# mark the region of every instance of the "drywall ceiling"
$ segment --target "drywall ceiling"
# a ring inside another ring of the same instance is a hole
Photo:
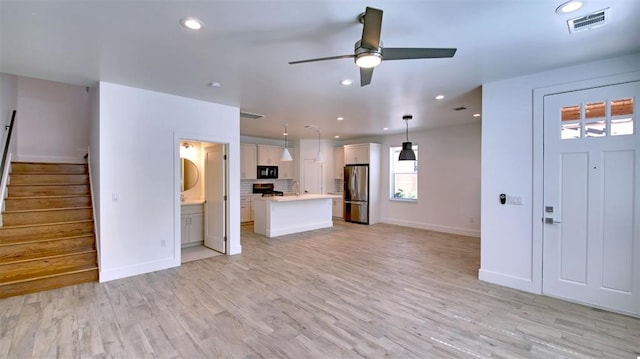
[[[241,135],[275,138],[282,138],[282,124],[288,123],[290,138],[313,138],[317,133],[305,129],[305,125],[319,126],[324,139],[339,135],[343,139],[404,132],[403,114],[412,114],[411,129],[418,130],[481,121],[474,113],[481,113],[481,83],[640,51],[640,0],[584,0],[584,7],[571,15],[556,15],[555,10],[563,1],[533,0],[509,1],[480,0],[416,1],[179,1],[4,1],[0,3],[0,72],[89,86],[105,81],[240,107],[244,111],[262,114],[264,119],[241,119]],[[353,44],[361,37],[362,26],[356,19],[367,5],[384,10],[381,39],[386,47],[455,47],[459,50],[452,59],[385,61],[375,69],[371,86],[360,87],[358,69],[351,59],[292,65],[288,61],[353,53]],[[573,34],[568,31],[566,20],[610,7],[610,21],[603,27]],[[180,19],[189,16],[198,17],[206,26],[198,32],[180,26]],[[349,88],[339,84],[346,77],[355,81]],[[213,81],[220,83],[220,88],[208,86]],[[445,99],[438,101],[433,98],[444,93]]]

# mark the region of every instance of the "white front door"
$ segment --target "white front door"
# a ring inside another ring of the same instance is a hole
[[[225,180],[226,176],[226,171],[224,150],[224,146],[219,144],[213,146],[205,147],[205,211],[205,232],[204,245],[219,252],[225,253],[225,242],[226,230],[225,226],[226,220],[226,184]]]
[[[629,314],[640,315],[640,138],[637,118],[640,93],[640,82],[628,83],[545,96],[544,103],[544,171],[543,290],[544,294]]]

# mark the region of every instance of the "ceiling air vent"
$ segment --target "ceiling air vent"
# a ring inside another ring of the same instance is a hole
[[[241,111],[240,113],[240,117],[242,118],[251,119],[259,119],[264,117],[264,115],[257,114],[253,113],[245,112]]]
[[[606,24],[609,18],[609,8],[605,8],[607,9],[600,10],[582,17],[571,19],[567,21],[570,33],[573,33],[587,30],[602,26]]]

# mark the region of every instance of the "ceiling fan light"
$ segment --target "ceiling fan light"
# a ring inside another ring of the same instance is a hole
[[[373,52],[371,53],[363,53],[356,56],[355,61],[358,67],[365,68],[371,68],[375,67],[381,63],[382,59],[381,54]]]
[[[412,148],[412,142],[403,142],[402,145],[402,150],[399,155],[399,161],[415,161],[416,157],[415,153]]]

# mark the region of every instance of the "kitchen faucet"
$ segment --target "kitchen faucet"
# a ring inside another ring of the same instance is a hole
[[[297,181],[295,179],[292,183],[292,190],[295,194],[297,197],[299,194],[299,185]]]

